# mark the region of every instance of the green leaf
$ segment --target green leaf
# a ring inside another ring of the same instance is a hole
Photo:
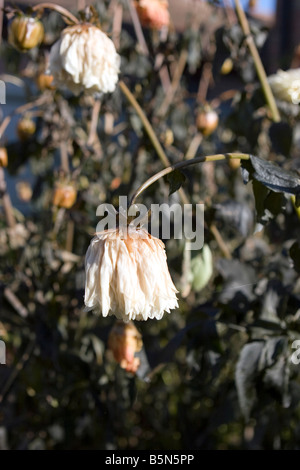
[[[257,221],[264,225],[279,214],[281,210],[285,207],[286,201],[285,196],[281,193],[277,193],[270,191],[261,183],[255,180],[253,182],[253,189],[255,200],[255,204],[257,216]]]
[[[186,178],[184,174],[180,171],[178,170],[176,170],[166,176],[168,177],[166,178],[170,186],[169,192],[169,196],[170,195],[177,191],[182,185],[185,182]]]
[[[258,375],[258,368],[259,362],[263,349],[264,343],[260,341],[254,341],[254,342],[246,344],[241,351],[238,362],[236,366],[235,379],[240,407],[242,412],[246,419],[249,419],[252,408],[256,400],[256,391],[255,382]]]
[[[213,273],[213,260],[211,251],[208,245],[205,243],[200,253],[194,257],[191,261],[192,281],[192,287],[197,293],[206,286],[210,279]]]
[[[296,195],[300,194],[300,179],[296,172],[291,172],[284,169],[273,163],[251,155],[249,160],[242,160],[241,164],[242,168],[242,174],[245,184],[249,182],[249,180],[254,180],[258,181],[271,190],[277,192],[292,194]]]

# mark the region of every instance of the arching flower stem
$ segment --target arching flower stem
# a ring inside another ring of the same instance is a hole
[[[36,5],[32,7],[32,11],[37,11],[45,9],[48,9],[56,11],[61,14],[64,18],[66,18],[75,24],[79,24],[79,19],[74,16],[70,11],[63,7],[59,5],[53,3],[49,3],[47,2],[45,3],[41,3]]]
[[[134,204],[138,196],[140,196],[142,192],[159,179],[177,170],[199,163],[218,161],[229,159],[250,160],[250,154],[238,153],[227,153],[225,154],[214,154],[216,155],[197,157],[186,161],[182,161],[168,167],[155,174],[142,184],[137,190],[134,194],[131,199],[130,205]]]

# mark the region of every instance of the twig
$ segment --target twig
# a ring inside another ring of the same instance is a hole
[[[144,55],[149,56],[150,53],[145,39],[139,18],[132,0],[127,0],[127,2],[129,9],[132,21],[141,51]],[[166,66],[160,67],[164,56],[163,54],[158,54],[155,59],[155,64],[154,66],[155,70],[158,69],[159,76],[165,93],[167,92],[171,84],[171,81],[169,75],[168,70]]]
[[[158,71],[163,89],[166,94],[171,85],[171,82],[167,66],[165,65],[162,66],[163,61],[165,56],[161,53],[160,53],[158,54],[157,54],[155,59],[154,70],[158,70]]]
[[[67,251],[72,252],[74,236],[74,231],[75,225],[73,220],[68,220],[67,225],[66,246],[65,244],[65,246]]]
[[[90,124],[89,137],[88,135],[87,145],[90,146],[93,144],[97,135],[97,128],[100,110],[101,108],[101,101],[97,99],[96,98],[92,111],[92,116]]]
[[[11,113],[5,117],[0,126],[0,139],[8,126],[11,120],[15,115],[20,114],[21,114],[32,108],[43,105],[44,104],[51,99],[53,99],[46,95],[43,95],[38,98],[32,102],[22,105],[17,108]]]
[[[192,159],[194,158],[199,147],[203,139],[203,135],[201,133],[197,132],[191,141],[187,151],[184,158],[185,160]]]
[[[10,197],[7,191],[7,186],[6,184],[4,171],[2,167],[0,167],[0,193],[2,196],[3,205],[6,221],[8,227],[13,228],[15,227],[16,223],[15,217],[13,212],[13,208]]]
[[[237,19],[234,11],[229,3],[229,0],[223,0],[225,13],[228,21],[229,26],[233,26],[237,21]]]
[[[184,49],[181,52],[174,74],[171,85],[168,90],[166,95],[157,113],[157,116],[162,117],[165,115],[173,99],[178,87],[187,61],[188,55],[188,51]]]
[[[212,197],[217,193],[218,189],[218,187],[215,181],[215,165],[211,162],[206,162],[202,169],[203,180],[205,183],[208,195],[208,199],[211,200]]]
[[[0,43],[1,45],[2,38],[3,22],[3,12],[4,4],[4,0],[0,0]]]
[[[8,74],[4,73],[0,75],[0,79],[6,82],[6,83],[10,83],[21,88],[25,88],[26,85],[23,79],[20,78],[10,74]]]
[[[20,301],[15,294],[9,287],[5,287],[4,291],[4,295],[6,299],[19,314],[21,317],[26,318],[28,315],[28,311]]]
[[[29,343],[25,351],[21,357],[19,361],[15,366],[3,387],[0,394],[0,405],[3,403],[4,399],[9,391],[11,387],[17,378],[19,374],[24,368],[34,350],[35,345],[36,343],[34,337]]]
[[[122,91],[139,116],[150,139],[160,159],[165,166],[170,166],[170,163],[151,125],[149,121],[144,112],[136,100],[134,96],[128,88],[126,84],[122,80],[118,82]]]
[[[70,170],[68,156],[67,141],[66,143],[63,139],[60,144],[60,153],[61,167],[63,171],[65,174],[69,174]]]
[[[32,7],[32,11],[36,11],[44,9],[50,9],[56,11],[62,15],[63,17],[67,18],[76,24],[79,24],[79,21],[70,11],[63,7],[59,5],[51,3],[42,3],[36,5]]]
[[[132,21],[133,25],[138,41],[141,51],[144,55],[149,55],[149,50],[146,43],[141,25],[135,8],[133,4],[132,0],[127,0],[127,2]]]
[[[203,67],[203,69],[201,77],[199,84],[196,101],[199,103],[204,103],[206,100],[206,98],[210,82],[212,75],[212,63],[210,62],[206,62]]]
[[[153,146],[157,153],[160,159],[165,167],[170,167],[170,162],[163,149],[149,121],[142,109],[131,92],[123,81],[119,81],[119,85],[122,91],[130,103],[134,108],[140,118],[145,129],[151,141]],[[182,201],[185,205],[189,203],[188,199],[183,189],[181,187],[178,191]]]
[[[254,41],[249,25],[247,18],[239,0],[234,0],[237,14],[240,24],[245,36],[245,40],[248,46],[254,62],[257,74],[261,84],[266,101],[270,109],[273,121],[278,123],[280,120],[280,115],[270,86],[259,54]]]
[[[116,3],[114,10],[113,20],[112,31],[112,39],[117,50],[118,48],[119,50],[120,42],[120,38],[122,26],[123,8],[122,4],[118,2]]]
[[[212,223],[209,227],[211,232],[213,235],[219,246],[225,257],[225,258],[230,259],[232,259],[232,256],[230,252],[219,231],[215,225],[213,224]]]
[[[55,214],[54,228],[53,229],[52,236],[55,241],[56,238],[58,233],[63,222],[64,217],[65,213],[65,208],[59,208]]]

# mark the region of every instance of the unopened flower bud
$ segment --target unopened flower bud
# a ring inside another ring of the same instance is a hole
[[[69,184],[58,183],[56,187],[54,193],[52,202],[54,206],[58,206],[59,207],[68,209],[72,207],[74,204],[76,200],[77,194],[75,187]]]
[[[17,194],[19,199],[24,202],[28,202],[31,200],[32,196],[32,189],[29,183],[25,181],[21,181],[16,184],[16,186]]]
[[[154,29],[161,29],[164,27],[168,27],[170,22],[170,17],[168,5],[168,0],[139,0],[135,2],[136,10],[142,25]]]
[[[5,147],[0,147],[0,167],[7,167],[8,163],[8,158],[7,151]]]
[[[221,67],[220,71],[222,75],[226,75],[230,73],[233,69],[233,62],[231,58],[229,57],[225,59]]]
[[[229,161],[229,165],[232,170],[236,170],[240,168],[240,159],[234,159],[230,158]]]
[[[17,133],[20,140],[25,141],[31,137],[35,132],[36,131],[36,127],[35,123],[31,118],[27,117],[23,117],[18,121],[17,128]]]
[[[42,91],[47,90],[51,90],[55,89],[54,85],[53,84],[53,76],[45,73],[40,73],[37,77],[36,81],[38,88]]]
[[[140,358],[135,357],[135,353],[141,350],[142,346],[142,340],[140,334],[132,322],[126,323],[121,321],[117,321],[111,330],[108,339],[108,349],[112,351],[114,358],[120,365],[120,367],[131,373],[135,373],[140,365]]]
[[[44,28],[42,22],[36,18],[24,15],[16,15],[12,21],[9,27],[8,35],[8,39],[9,43],[19,50],[26,51],[31,49],[37,46],[42,42],[44,34]]]
[[[208,136],[212,134],[214,132],[218,125],[219,121],[218,115],[215,110],[208,109],[210,110],[202,110],[197,116],[196,120],[196,124],[198,129],[204,136]]]

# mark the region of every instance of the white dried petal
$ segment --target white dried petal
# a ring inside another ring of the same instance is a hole
[[[295,69],[291,69],[286,71],[280,70],[275,74],[268,77],[269,82],[272,90],[275,96],[279,100],[284,101],[295,104],[300,104],[300,68]]]
[[[59,40],[51,48],[49,60],[49,72],[54,78],[53,84],[58,87],[69,88],[76,96],[82,91],[91,94],[98,92],[107,93],[115,90],[118,79],[118,75],[120,67],[120,57],[117,53],[114,45],[110,38],[95,25],[81,24],[68,27],[63,31]]]
[[[122,321],[156,319],[161,319],[164,313],[169,312],[178,306],[176,295],[177,291],[173,283],[168,269],[165,250],[162,241],[152,236],[144,229],[129,229],[127,237],[122,238],[118,229],[105,231],[93,238],[87,251],[85,265],[86,269],[85,304],[88,310],[100,311],[103,316],[114,315]]]

